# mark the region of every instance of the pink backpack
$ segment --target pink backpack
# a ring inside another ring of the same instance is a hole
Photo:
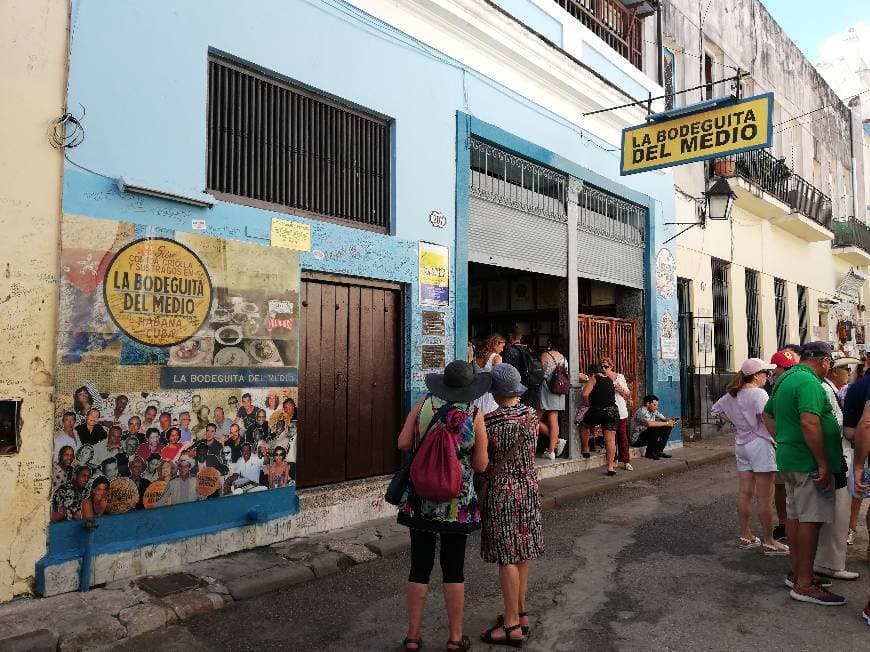
[[[410,477],[414,492],[418,497],[437,502],[449,502],[459,495],[462,485],[462,472],[458,456],[457,447],[466,416],[462,410],[448,403],[443,406],[435,413],[425,434],[415,453],[410,469]]]

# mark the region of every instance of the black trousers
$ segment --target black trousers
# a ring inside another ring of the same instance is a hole
[[[661,426],[650,427],[643,431],[639,437],[637,445],[646,447],[645,455],[657,455],[663,452],[671,433],[672,426],[665,425]]]
[[[443,583],[464,583],[464,570],[465,550],[467,538],[465,534],[442,533],[438,535],[434,533],[411,528],[410,532],[411,546],[411,568],[408,581],[416,583],[428,584],[435,558],[436,537],[440,537],[441,541],[440,552],[440,562],[443,579]]]

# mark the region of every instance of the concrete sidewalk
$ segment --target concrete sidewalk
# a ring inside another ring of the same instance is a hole
[[[389,518],[310,537],[293,540],[191,564],[167,572],[160,578],[187,580],[188,589],[158,597],[139,586],[143,578],[119,581],[84,593],[70,593],[48,598],[26,598],[0,606],[0,652],[24,650],[87,650],[116,645],[128,639],[204,612],[220,609],[235,602],[342,571],[351,566],[399,553],[409,547],[408,531]],[[540,485],[544,509],[553,509],[584,497],[614,489],[633,481],[652,479],[733,456],[731,438],[717,438],[672,449],[673,459],[655,461],[642,458],[633,459],[634,471],[619,470],[616,476],[607,478],[602,467],[542,480]]]

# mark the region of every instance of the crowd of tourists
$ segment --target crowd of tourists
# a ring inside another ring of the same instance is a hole
[[[482,642],[522,648],[531,628],[525,605],[530,563],[544,551],[539,493],[534,458],[540,437],[543,441],[541,456],[550,461],[563,454],[567,443],[560,433],[560,420],[571,387],[567,361],[556,338],[537,356],[522,344],[522,331],[516,330],[506,338],[494,333],[470,352],[468,361],[453,361],[441,372],[426,375],[427,394],[418,400],[406,418],[397,443],[406,455],[387,492],[387,500],[398,506],[398,521],[410,528],[411,564],[407,588],[408,628],[403,644],[405,651],[423,648],[422,619],[438,542],[449,631],[446,650],[468,650],[472,642],[463,634],[464,566],[467,535],[481,529],[481,555],[484,561],[497,564],[504,609],[480,635]],[[646,446],[646,458],[671,457],[664,449],[675,421],[658,412],[658,397],[647,395],[629,424],[630,387],[608,357],[602,359],[577,378],[582,385],[582,406],[574,418],[581,431],[583,457],[589,457],[595,427],[601,427],[607,453],[607,475],[615,475],[617,460],[630,471],[630,445]]]
[[[834,581],[856,581],[860,574],[846,568],[847,547],[854,544],[862,498],[870,492],[870,475],[867,471],[870,442],[870,352],[861,360],[835,352],[826,342],[811,342],[802,346],[790,345],[773,355],[769,363],[755,357],[745,361],[723,395],[712,408],[710,413],[732,423],[735,429],[735,452],[739,483],[737,510],[740,533],[735,544],[743,550],[759,550],[769,556],[789,556],[789,569],[784,581],[792,599],[823,606],[844,605],[845,598],[831,590]],[[752,530],[753,499],[761,537]],[[870,600],[861,614],[870,625]],[[774,507],[779,525],[773,527]]]

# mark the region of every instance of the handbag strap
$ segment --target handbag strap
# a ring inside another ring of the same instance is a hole
[[[422,436],[416,437],[415,445],[412,454],[418,449],[420,444],[435,424],[442,420],[446,415],[450,409],[454,407],[454,403],[450,402],[446,402],[439,409],[435,411]],[[419,421],[416,428],[418,436],[419,434]]]
[[[507,462],[511,460],[515,455],[524,439],[524,436],[519,436],[514,442],[502,459],[490,470],[486,474],[490,480],[498,476],[505,466]],[[529,416],[527,415],[525,422],[530,426],[531,425]],[[513,421],[518,422],[521,420],[514,418],[509,418]]]

